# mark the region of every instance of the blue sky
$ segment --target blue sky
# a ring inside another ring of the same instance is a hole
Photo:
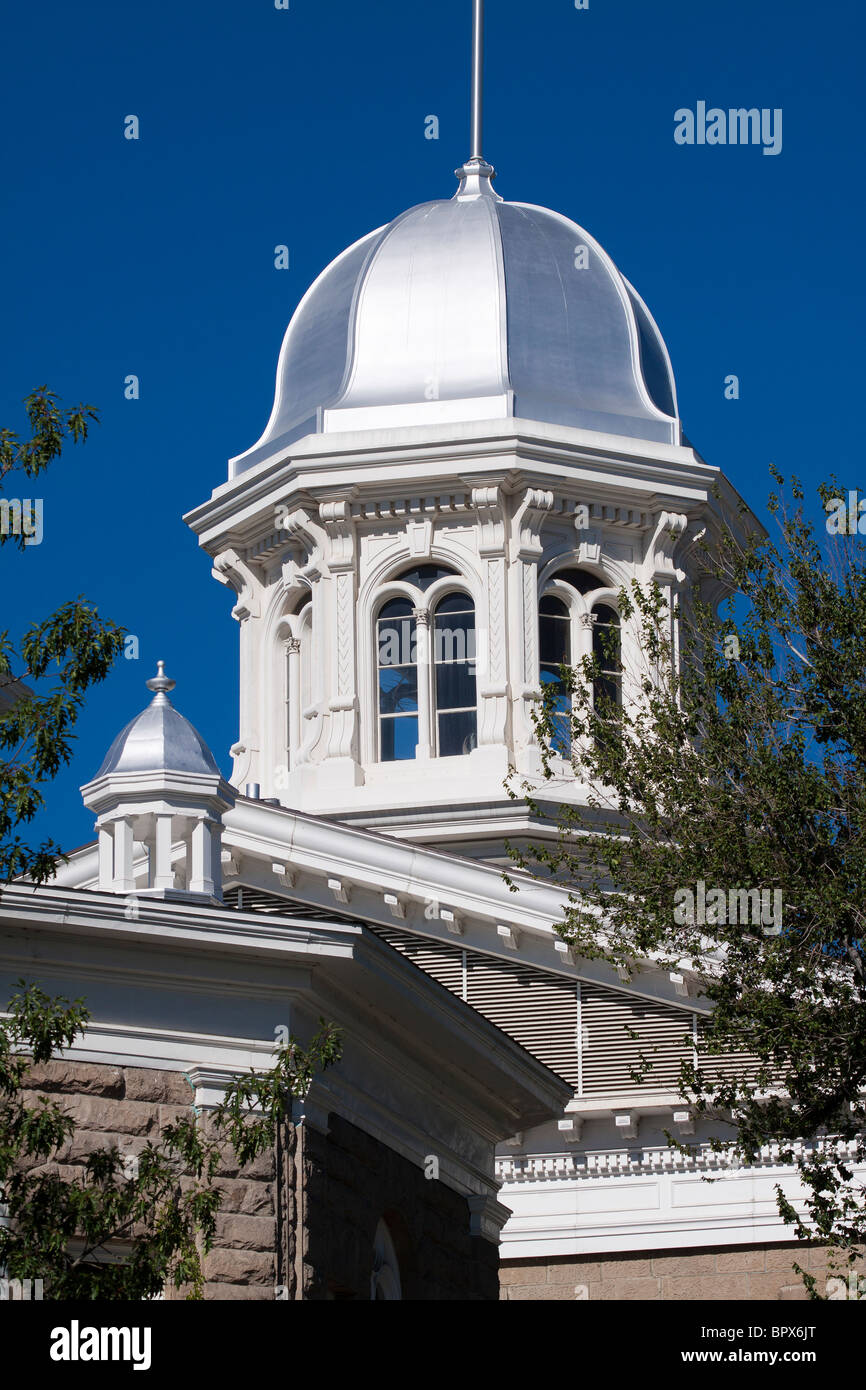
[[[147,702],[143,683],[162,656],[179,685],[174,700],[204,734],[226,772],[237,731],[237,633],[230,592],[211,578],[209,561],[179,518],[226,478],[226,460],[256,442],[271,408],[277,354],[288,318],[310,281],[345,246],[414,203],[452,194],[454,168],[467,157],[470,0],[411,5],[393,0],[291,0],[288,12],[265,0],[149,0],[146,5],[44,2],[8,7],[3,22],[4,78],[0,91],[3,202],[0,424],[23,429],[22,396],[45,381],[67,400],[97,404],[103,420],[84,449],[71,450],[44,478],[45,540],[21,553],[4,547],[3,619],[17,633],[79,592],[140,639],[140,661],[123,661],[88,700],[72,765],[48,791],[48,809],[35,827],[72,847],[93,836],[77,787],[93,774],[113,734]],[[858,405],[862,396],[864,20],[852,0],[734,0],[713,7],[690,0],[594,0],[579,12],[571,0],[487,0],[486,156],[496,165],[501,195],[562,210],[597,237],[649,304],[669,344],[688,436],[763,515],[770,461],[813,482],[834,468],[853,488],[862,481]],[[775,158],[754,147],[678,146],[673,112],[702,100],[710,106],[783,109],[783,149]],[[140,117],[140,140],[123,139],[124,116]],[[289,245],[291,269],[274,269],[274,246]],[[140,377],[141,399],[124,400],[124,378]],[[725,400],[724,378],[740,377],[740,400]],[[423,138],[429,114],[440,117],[439,141]]]

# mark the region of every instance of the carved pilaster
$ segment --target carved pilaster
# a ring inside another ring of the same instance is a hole
[[[259,648],[259,619],[262,609],[262,586],[257,574],[234,549],[228,548],[215,557],[212,573],[219,581],[234,590],[239,598],[231,613],[240,624],[239,639],[240,674],[239,697],[239,737],[231,751],[234,759],[232,778],[236,785],[243,785],[246,780],[259,780],[258,763],[260,748],[259,714],[255,699],[258,690]]]
[[[687,515],[663,511],[655,515],[655,528],[647,547],[643,568],[643,575],[645,583],[658,585],[665,597],[667,604],[667,636],[670,643],[672,660],[676,667],[679,663],[679,626],[677,613],[679,589],[686,577],[686,572],[677,566],[676,557],[685,537],[688,521]]]
[[[514,743],[525,746],[536,744],[535,731],[530,714],[530,703],[537,698],[539,683],[538,632],[538,563],[543,551],[541,533],[544,523],[553,509],[554,497],[551,491],[528,489],[514,516],[511,545],[513,579],[512,590],[519,619],[517,629],[521,642],[518,677],[515,683],[514,712]]]
[[[430,629],[431,617],[429,609],[423,607],[412,609],[416,627],[416,651],[418,686],[418,741],[415,758],[426,761],[432,757],[434,732],[432,725],[432,680],[430,642]]]
[[[323,503],[318,511],[327,536],[327,563],[331,578],[329,587],[334,640],[329,699],[329,729],[326,758],[358,760],[358,749],[355,628],[356,564],[355,530],[349,502],[345,499]]]
[[[497,487],[475,487],[470,495],[479,525],[479,555],[485,570],[484,609],[476,616],[476,622],[484,625],[476,633],[477,674],[480,700],[479,745],[501,745],[507,742],[508,707],[507,595],[506,546],[506,515],[501,490]]]

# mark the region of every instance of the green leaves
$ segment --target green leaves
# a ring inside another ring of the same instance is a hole
[[[0,1261],[11,1278],[42,1278],[47,1299],[143,1299],[157,1296],[169,1284],[188,1289],[187,1297],[201,1298],[204,1280],[202,1258],[213,1245],[222,1196],[215,1182],[227,1151],[233,1149],[240,1167],[274,1146],[279,1127],[291,1121],[291,1098],[305,1096],[317,1072],[339,1061],[341,1046],[338,1030],[324,1022],[306,1050],[293,1037],[278,1050],[273,1069],[263,1074],[252,1072],[231,1084],[207,1127],[193,1113],[165,1126],[156,1142],[150,1140],[132,1161],[114,1148],[89,1153],[80,1177],[57,1165],[76,1128],[60,1104],[39,1096],[33,1105],[23,1099],[31,1064],[48,1062],[56,1049],[71,1044],[90,1018],[82,1002],[50,997],[36,986],[19,981],[20,992],[9,1003],[10,1021],[0,1024],[0,1198],[6,1205],[11,1225],[0,1227]]]
[[[75,725],[87,690],[105,678],[123,645],[124,630],[99,617],[98,610],[81,597],[67,602],[46,620],[32,624],[16,649],[8,630],[0,631],[0,885],[21,874],[41,882],[53,876],[61,848],[49,839],[36,846],[26,845],[17,830],[32,820],[45,803],[38,786],[71,761]],[[64,411],[48,387],[39,387],[25,402],[32,438],[23,441],[10,430],[0,430],[0,488],[15,469],[32,479],[59,457],[65,444],[85,441],[89,423],[99,418],[93,407],[82,405]],[[26,536],[0,533],[0,544],[14,538],[23,550]]]

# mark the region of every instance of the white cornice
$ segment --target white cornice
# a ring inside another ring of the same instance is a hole
[[[362,432],[354,435],[320,437],[253,468],[216,489],[209,500],[188,513],[184,519],[213,554],[226,545],[250,543],[260,512],[288,499],[338,490],[344,496],[371,497],[397,489],[402,497],[448,492],[462,476],[499,483],[511,490],[548,485],[574,495],[583,491],[599,502],[608,501],[652,511],[673,506],[698,509],[705,505],[720,471],[702,461],[691,448],[642,442],[588,431],[550,428],[528,421],[491,422],[454,432],[444,428]]]
[[[668,972],[646,960],[627,982],[603,960],[574,959],[554,929],[569,905],[569,890],[516,873],[509,874],[516,891],[510,889],[500,869],[476,860],[442,852],[353,825],[239,797],[224,819],[223,844],[238,866],[238,883],[276,893],[280,886],[274,881],[273,862],[284,864],[295,877],[290,897],[318,908],[334,909],[334,893],[328,881],[338,881],[351,896],[351,916],[382,925],[393,925],[393,898],[403,906],[402,926],[427,937],[455,942],[442,908],[455,915],[461,926],[461,946],[607,987],[638,997],[656,1000],[690,1013],[707,1011],[700,998],[684,997]],[[82,851],[57,879],[85,887],[95,874],[95,848],[89,856]],[[498,930],[505,926],[511,937]]]

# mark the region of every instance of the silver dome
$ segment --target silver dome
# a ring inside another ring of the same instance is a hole
[[[310,433],[513,416],[661,442],[680,443],[674,376],[664,341],[644,302],[594,239],[570,219],[541,207],[503,201],[492,189],[493,168],[477,159],[457,171],[461,182],[456,197],[418,205],[348,248],[318,277],[300,303],[286,331],[279,360],[274,408],[263,436],[252,449],[232,461],[233,475]]]
[[[164,674],[164,662],[159,661],[157,676],[146,682],[148,688],[156,692],[150,704],[116,736],[93,780],[112,773],[171,771],[190,774],[220,775],[219,769],[209,748],[195,728],[171,704],[167,693],[176,683]]]

